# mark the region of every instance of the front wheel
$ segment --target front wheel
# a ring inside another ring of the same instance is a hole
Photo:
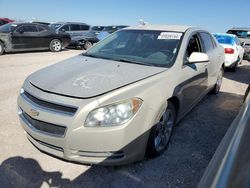
[[[53,39],[50,43],[50,50],[53,52],[58,52],[62,50],[62,46],[61,41],[57,39]]]
[[[176,111],[174,105],[170,102],[168,102],[168,106],[166,110],[162,116],[160,120],[151,130],[148,142],[147,149],[147,156],[150,157],[156,157],[162,154],[166,149],[169,143],[173,128],[175,123],[176,117]]]
[[[221,68],[217,78],[216,83],[214,87],[211,92],[213,94],[218,94],[220,90],[222,82],[224,72],[224,68],[222,66]]]

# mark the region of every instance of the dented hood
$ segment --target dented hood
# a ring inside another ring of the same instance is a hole
[[[102,59],[93,58],[80,55],[74,57],[53,65],[40,70],[32,74],[28,79],[31,84],[36,87],[42,90],[53,93],[68,96],[81,98],[85,98],[94,97],[108,92],[140,80],[151,76],[166,70],[166,68],[155,67],[128,63]]]

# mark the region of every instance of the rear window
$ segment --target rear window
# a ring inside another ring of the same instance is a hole
[[[224,44],[228,44],[233,45],[234,43],[234,39],[233,38],[229,36],[217,35],[215,34],[214,36],[217,40],[219,43]]]
[[[250,38],[250,29],[249,31],[243,30],[230,30],[226,33],[233,34],[234,34],[240,38]]]

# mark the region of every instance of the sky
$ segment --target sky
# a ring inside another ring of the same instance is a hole
[[[115,25],[119,24],[124,25],[137,25],[140,19],[142,19],[150,24],[166,24],[189,25],[201,27],[211,32],[225,32],[232,27],[250,27],[250,18],[249,14],[250,10],[250,0],[168,0],[98,0],[17,0],[0,0],[0,17],[6,17],[18,20],[28,21],[32,19],[36,19],[42,21],[66,21],[83,22],[92,25]]]

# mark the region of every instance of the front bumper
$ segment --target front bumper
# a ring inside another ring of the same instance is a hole
[[[67,105],[73,106],[77,106],[77,111],[72,115],[51,109],[52,106],[45,106],[40,103],[35,101],[23,94],[18,96],[19,117],[21,124],[25,131],[30,142],[40,150],[65,160],[89,164],[120,165],[125,164],[143,159],[145,153],[149,132],[146,127],[150,127],[151,121],[150,111],[146,108],[142,106],[135,116],[130,121],[123,125],[114,127],[108,127],[104,128],[100,127],[94,128],[88,128],[83,126],[86,117],[89,111],[89,107],[92,109],[96,102],[92,99],[80,100],[82,99],[74,99],[43,92],[36,88],[32,88],[32,93],[29,91],[32,96],[39,96],[39,100],[48,102],[48,99],[55,99],[57,104],[67,101]],[[50,126],[60,126],[60,131],[56,128],[51,129]],[[40,114],[34,117],[34,110]],[[65,127],[64,132],[61,130]]]

